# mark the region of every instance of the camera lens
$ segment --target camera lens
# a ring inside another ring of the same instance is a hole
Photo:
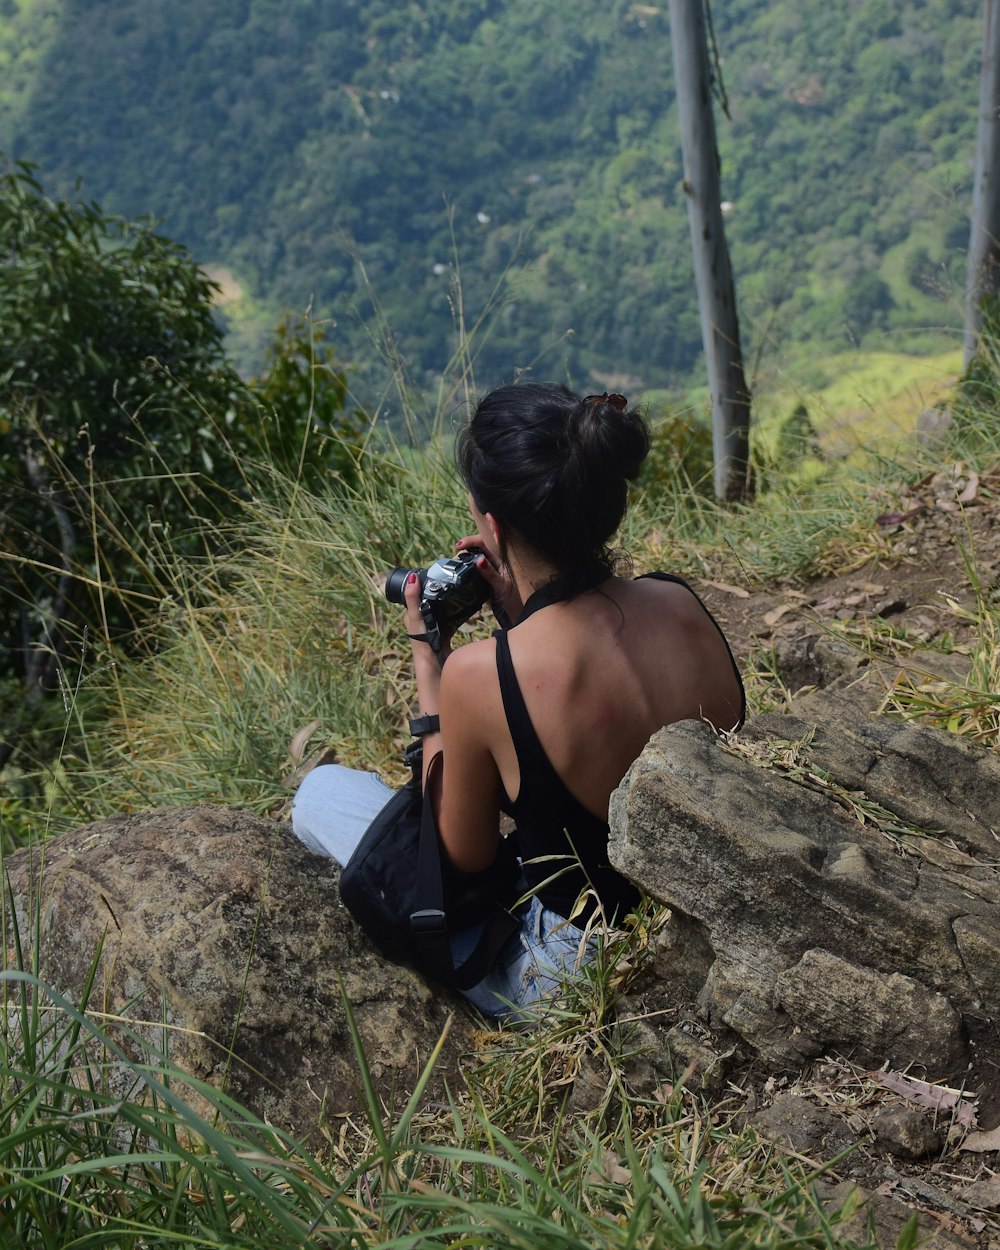
[[[397,567],[388,573],[385,585],[385,596],[388,601],[401,605],[405,605],[404,592],[407,581],[411,573],[416,573],[422,584],[425,576],[425,571],[420,569],[411,569],[403,567]]]

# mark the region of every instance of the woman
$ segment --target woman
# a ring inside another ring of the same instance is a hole
[[[511,624],[493,637],[436,655],[423,636],[418,578],[412,574],[405,589],[406,629],[412,641],[419,714],[425,721],[424,767],[443,752],[438,786],[426,798],[433,803],[443,850],[455,871],[472,874],[488,870],[497,853],[501,809],[514,816],[531,900],[520,907],[521,932],[505,948],[489,975],[465,995],[488,1014],[505,1014],[553,991],[558,974],[589,954],[585,934],[566,918],[585,919],[599,906],[607,920],[625,914],[639,898],[636,889],[607,864],[609,794],[658,727],[686,719],[702,719],[725,731],[743,722],[743,686],[724,635],[688,586],[661,573],[629,581],[617,576],[609,544],[624,517],[628,489],[650,447],[645,421],[618,395],[579,397],[559,386],[528,384],[500,388],[483,398],[457,442],[457,458],[477,532],[458,541],[458,549],[482,548],[477,564],[492,590],[497,617]],[[293,808],[293,827],[302,839],[346,862],[355,841],[392,792],[375,780],[328,766],[307,775]],[[346,789],[361,789],[356,833],[326,837],[332,820],[343,829]],[[475,941],[475,932],[452,940],[457,961]]]

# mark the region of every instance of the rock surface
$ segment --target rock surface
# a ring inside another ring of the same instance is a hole
[[[941,1151],[945,1143],[945,1135],[941,1128],[934,1124],[928,1115],[910,1107],[894,1107],[885,1109],[875,1116],[873,1126],[876,1141],[890,1153],[902,1159],[922,1159]]]
[[[159,1038],[161,1015],[165,1009],[171,1058],[188,1074],[226,1086],[234,1097],[279,1125],[303,1134],[314,1128],[322,1109],[329,1118],[362,1108],[358,1070],[341,995],[341,983],[350,1000],[373,1074],[385,1100],[404,1098],[438,1040],[456,1002],[415,974],[381,959],[338,900],[338,865],[305,849],[284,825],[227,808],[161,809],[100,822],[51,841],[42,852],[21,851],[7,857],[5,866],[21,941],[29,946],[36,906],[41,920],[41,977],[76,1001],[99,946],[104,942],[90,1006],[123,1013],[130,1022],[154,1022],[150,1034]],[[439,1079],[453,1072],[471,1037],[469,1017],[457,1011],[437,1072]]]
[[[663,984],[673,995],[695,994],[703,1020],[740,1036],[771,1066],[794,1067],[825,1052],[839,1051],[867,1064],[919,1064],[934,1077],[964,1077],[971,1066],[1000,1062],[995,1020],[1000,1019],[1000,839],[1000,761],[986,750],[939,731],[879,719],[814,723],[772,714],[751,721],[734,744],[721,743],[707,726],[687,721],[656,733],[611,800],[611,861],[672,911],[672,934],[664,938],[660,962],[674,954],[684,965],[665,970]]]

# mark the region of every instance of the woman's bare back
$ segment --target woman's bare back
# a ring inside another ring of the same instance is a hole
[[[509,633],[511,657],[530,719],[548,758],[570,792],[593,814],[606,819],[609,795],[651,736],[661,726],[685,719],[704,719],[719,730],[735,728],[742,714],[742,690],[723,636],[693,594],[682,584],[648,578],[635,581],[611,579],[598,589],[535,613]],[[520,783],[518,765],[509,733],[500,731],[494,739],[494,755],[507,796],[516,798]]]

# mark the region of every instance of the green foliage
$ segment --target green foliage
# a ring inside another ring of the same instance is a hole
[[[941,289],[942,279],[942,266],[933,261],[926,247],[919,245],[907,254],[904,269],[906,281],[915,289],[924,293],[934,295]]]
[[[63,828],[114,811],[205,800],[276,811],[288,797],[290,783],[283,780],[301,760],[289,756],[291,742],[308,725],[309,750],[333,746],[343,760],[390,774],[400,773],[401,734],[407,718],[409,648],[403,639],[401,610],[385,602],[380,585],[388,568],[426,563],[468,528],[465,504],[450,465],[434,448],[420,455],[383,447],[367,451],[359,484],[314,492],[277,468],[233,518],[207,530],[204,554],[195,559],[180,552],[169,566],[162,603],[128,658],[96,641],[100,658],[71,700],[75,729],[60,759],[62,786],[54,802],[37,809],[34,830]],[[31,821],[20,822],[20,836],[31,834]]]
[[[265,430],[261,432],[270,465],[314,490],[335,478],[353,486],[359,484],[360,462],[370,422],[360,409],[349,407],[347,372],[336,367],[332,349],[327,345],[325,328],[303,318],[290,318],[280,322],[268,352],[265,373],[251,384],[254,395],[264,410]],[[269,413],[275,418],[267,433]]]
[[[692,489],[708,497],[714,494],[712,433],[709,423],[688,411],[681,411],[667,407],[651,415],[651,436],[650,453],[642,467],[638,486],[649,491],[665,491],[673,495]]]
[[[955,432],[965,445],[971,444],[978,451],[998,450],[997,417],[1000,412],[1000,297],[985,295],[981,304],[981,319],[978,347],[967,367],[958,387],[953,411]]]
[[[183,248],[155,233],[150,226],[105,215],[96,205],[49,200],[27,166],[0,173],[0,383],[0,628],[8,661],[30,689],[52,679],[49,663],[65,656],[69,627],[87,591],[109,581],[149,592],[149,549],[155,535],[189,512],[197,475],[207,472],[235,486],[232,459],[219,459],[219,429],[234,428],[247,401],[245,389],[226,359],[211,304],[212,288]],[[137,539],[128,555],[105,548],[106,566],[94,551],[93,529],[109,512],[131,519]]]
[[[776,462],[783,471],[789,471],[805,457],[819,455],[819,442],[817,433],[804,403],[799,403],[780,428],[775,451]]]
[[[167,1058],[167,1034],[151,1039],[133,1024],[105,1019],[102,1025],[87,1013],[98,957],[80,1003],[69,1002],[28,969],[19,943],[17,958],[0,973],[0,1194],[4,1250],[50,1250],[75,1244],[119,1250],[138,1246],[191,1250],[208,1245],[283,1250],[302,1245],[349,1246],[349,1231],[359,1221],[343,1189],[305,1149],[219,1092],[176,1069]],[[209,1108],[211,1120],[195,1111],[196,1101]]]
[[[0,418],[0,778],[5,792],[0,833],[6,841],[23,838],[31,804],[58,802],[65,775],[57,757],[90,759],[85,733],[78,732],[93,685],[92,669],[107,661],[119,642],[143,650],[135,630],[173,600],[170,570],[180,556],[196,562],[231,538],[221,527],[276,472],[314,488],[338,480],[344,489],[358,485],[371,426],[364,414],[349,406],[347,373],[337,368],[321,327],[297,319],[279,326],[265,374],[248,387],[225,357],[213,304],[214,288],[184,249],[144,224],[105,214],[97,205],[50,200],[28,167],[13,167],[0,174]],[[184,602],[198,602],[198,591],[187,583]],[[58,686],[63,699],[45,703]]]
[[[874,273],[862,272],[854,276],[848,284],[843,303],[843,311],[845,322],[855,340],[860,341],[874,324],[886,325],[886,315],[895,305],[888,284]]]
[[[49,201],[26,165],[0,174],[0,247],[6,260],[0,275],[0,378],[5,456],[21,456],[29,444],[62,461],[69,471],[82,478],[90,461],[97,465],[120,458],[133,439],[135,419],[185,460],[209,457],[208,436],[199,408],[184,398],[192,391],[224,415],[240,399],[240,387],[223,355],[222,336],[211,311],[212,288],[182,247],[153,232],[150,226],[104,215],[95,204]],[[80,428],[88,427],[89,439],[80,439]]]
[[[218,7],[168,0],[138,20],[116,0],[50,5],[39,0],[0,22],[0,56],[12,69],[0,91],[0,145],[38,162],[64,195],[82,175],[91,194],[129,215],[155,210],[198,256],[231,269],[259,301],[336,318],[338,346],[361,366],[354,384],[368,395],[374,383],[367,330],[350,313],[370,314],[369,293],[351,257],[355,248],[417,380],[440,373],[455,347],[449,276],[455,243],[462,263],[466,308],[475,316],[513,259],[517,276],[477,367],[482,386],[526,368],[585,384],[590,370],[630,373],[643,388],[670,386],[694,367],[702,345],[691,276],[666,8],[587,0],[399,3],[322,0],[281,7],[258,0]],[[735,0],[714,13],[733,121],[720,120],[723,194],[732,205],[727,224],[745,332],[777,342],[837,346],[959,326],[950,261],[967,247],[981,26],[976,0],[907,0],[901,5],[857,5],[848,16],[818,0]],[[942,266],[938,287],[892,282],[891,249],[919,247]]]

